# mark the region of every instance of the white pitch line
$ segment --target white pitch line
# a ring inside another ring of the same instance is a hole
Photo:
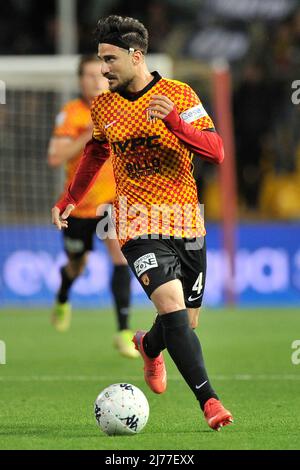
[[[34,376],[0,376],[0,382],[97,382],[108,382],[112,383],[117,381],[121,383],[123,377],[116,378],[116,376],[90,376],[86,375],[70,376],[40,375],[42,376],[32,375]],[[300,381],[300,374],[296,375],[292,374],[274,375],[260,374],[240,374],[236,375],[212,375],[210,380],[223,381]],[[125,376],[123,382],[129,382],[138,381],[143,382],[143,376]],[[168,381],[180,381],[184,379],[179,376],[168,376]]]

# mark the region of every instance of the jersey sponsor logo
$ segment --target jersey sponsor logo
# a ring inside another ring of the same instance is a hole
[[[63,112],[59,113],[56,117],[56,118],[55,122],[56,126],[60,126],[63,125],[66,119],[66,112]]]
[[[158,267],[158,265],[156,257],[154,253],[150,253],[141,257],[137,260],[135,261],[134,266],[136,272],[138,277],[140,278],[145,272],[151,269]]]
[[[186,123],[191,123],[196,121],[208,115],[205,109],[202,104],[200,104],[182,113],[180,116]]]
[[[142,137],[132,139],[128,139],[125,141],[119,141],[111,143],[114,153],[118,154],[122,154],[127,151],[131,151],[133,152],[143,147],[150,149],[156,148],[161,146],[160,140],[161,136],[159,134],[154,136],[150,136],[146,138]]]
[[[155,174],[161,173],[161,165],[160,161],[157,157],[149,158],[143,157],[137,161],[131,162],[126,163],[126,168],[128,177],[138,179],[143,176],[147,176]]]

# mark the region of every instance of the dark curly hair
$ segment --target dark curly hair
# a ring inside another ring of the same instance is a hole
[[[128,17],[123,17],[115,15],[112,15],[105,18],[101,18],[98,23],[97,28],[94,34],[97,44],[104,43],[114,44],[127,49],[131,48],[139,50],[145,54],[148,52],[149,36],[148,32],[144,25],[136,19]]]

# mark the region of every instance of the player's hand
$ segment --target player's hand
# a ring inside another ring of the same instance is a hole
[[[62,215],[60,215],[60,210],[57,206],[52,209],[52,222],[60,231],[68,227],[68,224],[67,219],[75,208],[75,206],[71,204],[66,207],[66,208]]]
[[[150,115],[153,118],[163,119],[167,117],[173,110],[175,108],[175,104],[167,97],[163,95],[153,95],[151,100],[149,109]]]

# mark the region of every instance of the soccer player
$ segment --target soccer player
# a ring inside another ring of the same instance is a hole
[[[209,426],[216,430],[232,422],[232,414],[223,407],[211,384],[206,371],[199,339],[193,330],[196,326],[204,290],[206,270],[205,229],[198,205],[196,186],[191,170],[192,152],[207,161],[220,164],[224,157],[222,141],[195,92],[186,84],[161,77],[158,72],[150,73],[144,60],[148,47],[148,32],[138,20],[116,16],[110,16],[99,21],[97,30],[98,52],[103,75],[109,80],[109,91],[95,99],[92,106],[92,116],[94,124],[93,139],[88,142],[76,176],[65,195],[52,210],[52,222],[61,230],[68,226],[68,218],[94,180],[99,170],[109,157],[111,149],[118,196],[114,204],[116,229],[122,250],[134,274],[153,303],[158,314],[155,323],[147,333],[142,331],[137,332],[133,340],[144,361],[144,376],[149,387],[157,394],[166,391],[167,377],[162,351],[166,348],[186,382],[197,398]]]
[[[116,195],[116,191],[111,159],[108,159],[101,169],[94,185],[74,212],[69,220],[69,226],[64,232],[64,246],[68,260],[67,265],[61,269],[61,282],[53,312],[52,320],[56,329],[61,332],[69,329],[71,318],[71,305],[69,301],[70,290],[74,282],[85,269],[89,253],[93,248],[93,240],[99,219],[96,215],[97,210],[104,212],[106,204],[111,203]],[[50,167],[64,166],[66,175],[66,188],[68,187],[74,176],[84,149],[87,142],[92,138],[93,126],[91,119],[90,109],[93,99],[102,92],[108,90],[108,81],[101,73],[101,68],[97,55],[88,55],[81,58],[78,71],[81,95],[78,99],[68,102],[57,117],[53,136],[49,145],[48,160]],[[119,332],[114,336],[114,344],[121,354],[128,357],[135,357],[139,356],[132,343],[132,334],[128,327],[130,296],[130,274],[127,262],[121,251],[116,237],[106,237],[105,243],[113,263],[114,267],[111,286],[114,299]]]

